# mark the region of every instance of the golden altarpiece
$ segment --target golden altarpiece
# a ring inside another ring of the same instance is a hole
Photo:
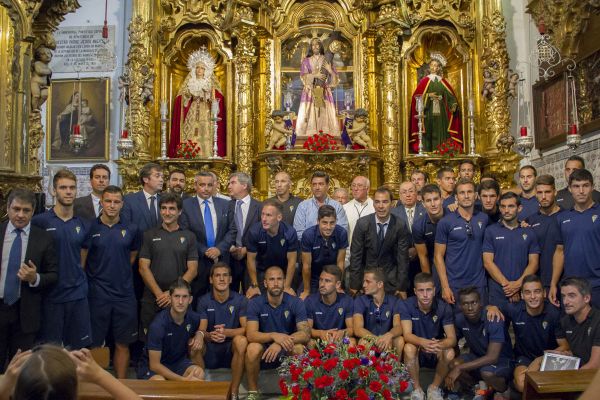
[[[470,129],[468,118],[462,118],[465,156],[475,159],[479,169],[495,172],[506,186],[510,185],[517,159],[511,148],[506,72],[509,67],[504,20],[500,0],[194,0],[133,0],[129,34],[130,47],[126,64],[130,80],[127,124],[134,151],[117,161],[127,190],[136,189],[138,168],[145,162],[155,160],[170,168],[184,168],[190,181],[195,170],[209,168],[218,172],[223,191],[230,171],[239,170],[253,174],[258,197],[266,197],[270,192],[269,183],[273,174],[281,168],[290,172],[295,181],[297,194],[306,194],[306,177],[317,168],[332,174],[335,186],[347,186],[351,177],[359,173],[370,176],[373,188],[383,184],[396,184],[417,167],[431,174],[443,163],[456,164],[450,159],[433,154],[420,157],[408,152],[409,112],[411,97],[429,52],[438,51],[449,61],[444,75],[455,89],[464,116],[471,98],[474,105],[474,129]],[[3,72],[0,83],[0,204],[10,187],[21,186],[40,191],[41,161],[39,157],[44,131],[40,106],[46,100],[39,86],[35,88],[35,66],[41,54],[56,48],[53,34],[67,13],[75,12],[80,6],[77,0],[0,0],[0,64]],[[336,32],[337,44],[329,48],[342,63],[338,66],[343,85],[335,92],[343,99],[337,103],[341,115],[347,92],[351,109],[367,109],[370,134],[374,148],[369,150],[343,150],[315,153],[297,147],[284,151],[266,150],[265,132],[269,129],[271,111],[283,109],[287,90],[297,82],[298,60],[304,55],[307,40],[315,36],[326,38]],[[171,105],[186,73],[186,61],[189,54],[203,46],[208,49],[217,62],[215,73],[224,94],[227,124],[227,150],[224,158],[186,161],[162,159],[160,101],[167,101]],[[537,20],[544,14],[553,26],[552,38],[575,50],[589,16],[591,1],[572,0],[541,10],[542,0],[533,0],[531,12]],[[494,93],[485,100],[481,94],[484,71],[498,77]],[[149,76],[152,86],[154,101],[147,101]],[[32,92],[39,96],[32,102]]]

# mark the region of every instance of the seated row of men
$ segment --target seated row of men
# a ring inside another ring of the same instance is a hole
[[[346,336],[354,344],[370,340],[383,350],[394,350],[403,357],[413,381],[412,399],[425,399],[419,376],[420,367],[436,369],[433,382],[427,389],[427,399],[443,399],[442,389],[455,390],[460,382],[469,388],[481,379],[502,398],[509,398],[509,381],[513,379],[516,390],[523,391],[525,372],[539,369],[544,352],[551,351],[581,357],[581,368],[600,368],[600,313],[590,305],[590,285],[580,278],[567,278],[560,283],[566,316],[560,317],[560,310],[545,300],[545,291],[538,276],[528,275],[525,279],[521,291],[523,299],[500,309],[488,306],[475,287],[459,289],[458,300],[460,311],[455,313],[448,304],[435,295],[435,284],[431,274],[419,273],[414,280],[414,296],[404,301],[385,293],[385,275],[380,268],[365,271],[362,287],[364,294],[353,299],[341,291],[342,272],[336,265],[326,265],[320,275],[318,293],[311,294],[303,301],[284,292],[285,276],[281,267],[269,267],[265,273],[265,293],[249,300],[230,289],[231,269],[227,264],[217,263],[210,270],[212,290],[196,301],[187,282],[180,279],[170,287],[171,306],[157,315],[148,332],[147,354],[138,371],[138,377],[149,379],[202,380],[205,369],[232,368],[232,393],[235,399],[245,370],[251,400],[257,398],[258,371],[277,367],[284,356],[302,353],[306,347],[313,347],[316,340],[340,343]],[[468,351],[461,354],[457,346],[459,338],[465,338]],[[508,332],[509,323],[513,326],[515,337],[514,349]],[[197,313],[190,309],[195,301]]]

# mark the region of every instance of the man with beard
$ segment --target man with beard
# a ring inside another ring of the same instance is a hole
[[[107,186],[102,195],[103,212],[91,225],[89,235],[84,245],[85,262],[84,267],[88,278],[89,290],[88,295],[92,330],[92,347],[102,347],[109,334],[109,328],[115,343],[113,363],[117,378],[125,380],[130,357],[129,345],[138,339],[137,303],[133,286],[132,265],[135,261],[140,244],[140,235],[135,225],[122,223],[119,215],[123,205],[123,192],[118,186]]]
[[[500,195],[500,187],[497,181],[490,179],[481,181],[478,187],[478,194],[481,204],[481,208],[488,216],[490,224],[499,222],[501,218],[501,214],[498,205],[498,199]]]
[[[525,373],[529,371],[538,371],[541,365],[541,359],[545,351],[555,349],[560,343],[560,347],[567,347],[565,339],[556,339],[556,332],[559,328],[560,310],[546,300],[546,292],[539,277],[535,275],[528,275],[523,280],[523,284],[520,292],[522,301],[515,303],[506,304],[502,311],[508,321],[512,323],[515,336],[514,350],[516,359],[516,367],[514,371],[514,382],[516,390],[523,393],[525,382]]]
[[[92,191],[89,195],[82,197],[76,198],[74,202],[74,215],[80,218],[91,220],[93,220],[99,216],[102,209],[101,198],[104,189],[109,185],[111,173],[109,168],[103,164],[96,164],[90,168],[90,183]]]
[[[383,270],[377,268],[366,270],[363,277],[363,295],[355,299],[353,321],[355,336],[360,340],[359,343],[365,343],[365,339],[373,339],[376,346],[383,351],[395,350],[400,357],[403,351],[404,343],[402,327],[399,313],[400,311],[397,304],[401,301],[394,296],[386,293],[385,288],[385,282],[386,276]]]
[[[247,348],[245,364],[248,384],[248,400],[255,400],[259,398],[258,387],[258,378],[260,369],[272,369],[278,367],[283,356],[294,354],[301,354],[310,339],[310,328],[307,322],[306,310],[301,300],[284,292],[284,284],[285,278],[283,270],[279,267],[274,266],[266,270],[264,284],[266,288],[266,293],[250,300],[248,304],[246,335],[249,343]]]
[[[208,369],[231,368],[232,372],[231,392],[232,400],[238,399],[239,386],[244,372],[244,363],[246,350],[248,342],[245,336],[247,300],[240,294],[230,290],[231,276],[231,269],[226,263],[218,262],[211,267],[210,274],[211,292],[206,294],[198,300],[197,309],[200,315],[200,325],[199,330],[203,332],[204,338],[202,345],[204,367]]]
[[[185,171],[177,169],[170,172],[169,177],[167,183],[167,187],[168,191],[175,194],[180,196],[184,200],[190,197],[185,191]]]
[[[305,300],[309,294],[317,292],[322,269],[326,265],[336,265],[343,272],[345,264],[345,255],[348,245],[348,241],[346,231],[340,226],[336,224],[336,216],[335,209],[329,205],[322,205],[318,212],[318,224],[307,229],[304,234],[301,241],[302,261],[303,290],[300,297]]]
[[[466,179],[474,181],[475,175],[475,165],[473,161],[469,159],[465,159],[460,162],[460,163],[458,167],[458,178],[461,179]]]
[[[481,301],[487,305],[487,288],[482,260],[482,246],[485,230],[488,224],[488,215],[475,209],[475,184],[469,180],[460,180],[456,186],[458,208],[456,212],[446,213],[438,224],[436,231],[434,258],[435,266],[437,270],[442,290],[442,297],[448,303],[455,306],[459,287],[475,286],[479,292]],[[458,312],[458,306],[454,310]]]
[[[440,387],[449,370],[448,366],[450,361],[454,359],[454,348],[457,344],[452,310],[450,306],[442,300],[435,296],[435,284],[432,276],[427,273],[420,273],[415,276],[414,283],[414,291],[415,295],[400,303],[400,316],[405,343],[404,350],[404,361],[413,381],[414,390],[411,394],[411,400],[423,400],[426,396],[420,384],[419,373],[420,367],[436,369],[433,381],[427,390],[427,400],[444,400]]]
[[[436,231],[437,225],[444,215],[444,210],[442,206],[441,192],[438,186],[433,184],[427,184],[422,190],[423,205],[426,211],[424,215],[416,220],[414,224],[412,234],[416,251],[419,259],[421,271],[427,273],[432,274],[435,282],[436,290],[439,290],[439,279],[436,268],[434,266],[434,252]]]
[[[561,274],[562,270],[555,269],[553,263],[554,255],[558,247],[558,243],[560,236],[559,227],[557,222],[557,218],[563,210],[556,202],[556,192],[554,176],[549,175],[540,175],[536,180],[535,186],[536,196],[540,206],[539,210],[535,213],[528,217],[525,221],[533,230],[537,237],[540,249],[539,271],[539,275],[550,301],[558,307],[557,290],[558,284],[561,278]],[[563,257],[563,248],[561,245],[557,257]]]
[[[566,210],[570,210],[574,206],[574,202],[572,194],[569,190],[568,183],[570,175],[575,169],[585,169],[585,162],[583,158],[577,155],[574,155],[569,157],[565,163],[564,172],[564,178],[567,183],[566,187],[558,191],[556,195],[556,202],[562,209]],[[600,192],[596,190],[592,190],[592,197],[595,203],[600,203]]]
[[[319,292],[312,294],[304,300],[312,339],[308,347],[314,347],[314,340],[320,339],[325,342],[339,342],[345,337],[351,338],[351,342],[354,334],[353,325],[353,302],[350,296],[344,294],[341,290],[341,286],[342,272],[338,266],[329,264],[324,266],[319,278]]]
[[[507,380],[512,376],[512,351],[510,339],[506,325],[503,321],[488,320],[487,313],[482,304],[478,288],[471,286],[459,289],[458,300],[462,312],[455,315],[455,325],[458,339],[464,337],[470,353],[462,354],[450,362],[450,371],[446,377],[445,382],[447,387],[452,389],[458,381],[471,387],[480,379],[496,392],[499,399],[509,399]]]
[[[486,228],[482,250],[484,266],[489,276],[488,280],[489,298],[490,304],[503,308],[507,302],[518,302],[522,281],[525,276],[533,274],[537,271],[539,260],[539,249],[536,236],[532,229],[522,227],[517,219],[517,214],[521,208],[518,196],[512,192],[506,192],[500,198],[500,211],[502,215],[502,219],[499,223],[490,225]]]
[[[524,220],[531,215],[535,214],[539,210],[539,205],[535,191],[535,182],[537,175],[536,169],[532,165],[527,165],[520,168],[519,173],[519,186],[521,190],[520,201],[522,207],[518,215],[520,221]]]
[[[92,342],[88,297],[88,282],[82,266],[85,264],[85,257],[82,253],[82,248],[88,235],[89,225],[81,219],[74,216],[73,203],[75,199],[77,188],[76,176],[70,170],[64,169],[57,172],[53,178],[53,188],[56,204],[52,209],[33,218],[32,224],[44,230],[52,235],[55,249],[58,257],[58,282],[45,298],[42,306],[43,314],[40,337],[43,342],[63,343],[66,348],[78,349],[89,346]]]
[[[560,236],[559,245],[562,245],[564,257],[559,256],[556,262],[559,269],[564,265],[564,275],[568,277],[576,276],[587,280],[592,287],[591,302],[596,307],[600,306],[600,204],[594,202],[592,193],[594,185],[593,175],[586,169],[577,169],[572,172],[569,178],[569,187],[575,203],[572,209],[559,214],[556,218],[560,228]],[[556,252],[560,252],[558,246]]]
[[[422,202],[421,191],[426,184],[428,184],[428,177],[425,172],[424,172],[420,170],[414,170],[411,175],[410,180],[416,186],[418,194],[418,200]]]
[[[292,182],[289,173],[280,170],[275,176],[274,182],[275,194],[271,199],[280,202],[283,207],[283,220],[287,225],[293,226],[295,216],[298,206],[302,201],[302,199],[292,194],[291,191]]]

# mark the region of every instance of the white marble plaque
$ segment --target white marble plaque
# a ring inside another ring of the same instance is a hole
[[[54,73],[93,72],[106,72],[113,71],[115,68],[116,57],[106,58],[107,50],[110,56],[115,54],[114,42],[115,34],[115,25],[109,25],[109,35],[107,43],[102,37],[102,25],[96,26],[72,26],[59,28],[54,34],[56,41],[56,49],[53,53],[53,57],[50,66]]]

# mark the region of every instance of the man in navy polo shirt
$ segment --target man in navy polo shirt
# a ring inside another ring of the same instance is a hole
[[[48,232],[53,236],[54,244],[58,258],[58,280],[56,285],[44,300],[42,307],[43,318],[40,339],[44,342],[62,343],[66,348],[79,349],[90,345],[92,341],[88,297],[88,285],[85,272],[82,267],[83,263],[81,251],[87,236],[89,227],[88,223],[74,215],[73,203],[76,195],[77,187],[76,177],[70,170],[64,169],[57,172],[53,178],[53,187],[56,204],[51,210],[36,216],[32,219],[32,224]]]
[[[107,186],[101,195],[102,213],[91,225],[87,240],[83,247],[86,261],[84,266],[88,277],[89,289],[88,296],[92,329],[92,347],[102,347],[111,327],[115,345],[113,363],[117,378],[125,379],[129,362],[129,345],[137,340],[138,334],[137,305],[133,284],[132,265],[135,261],[140,243],[137,225],[121,223],[120,212],[123,206],[123,192],[118,186]]]
[[[540,209],[535,213],[526,218],[526,223],[535,231],[540,249],[539,269],[538,272],[549,299],[556,306],[560,305],[557,298],[557,287],[560,280],[562,270],[558,270],[558,265],[554,269],[553,260],[554,256],[560,236],[559,227],[557,220],[557,216],[563,211],[556,201],[556,190],[554,177],[550,175],[540,175],[536,180],[535,187],[537,199],[540,205]],[[560,256],[563,256],[561,245]]]
[[[523,300],[517,303],[507,303],[502,309],[507,321],[511,322],[515,335],[515,342],[514,349],[517,365],[514,371],[514,385],[519,392],[523,392],[526,372],[538,370],[541,364],[541,358],[546,350],[554,349],[558,346],[555,331],[559,328],[560,310],[545,300],[545,291],[540,278],[536,275],[527,275],[523,280],[521,291],[521,296]],[[561,346],[566,346],[566,340],[559,339]]]
[[[232,368],[232,381],[231,386],[232,398],[237,398],[239,387],[244,371],[244,363],[246,350],[248,342],[245,336],[247,300],[244,296],[230,289],[232,278],[231,269],[228,264],[218,262],[211,267],[209,278],[213,289],[198,300],[197,309],[200,315],[200,329],[204,334],[204,340],[205,344],[203,358],[205,369]]]
[[[527,165],[520,168],[519,173],[519,186],[521,190],[520,201],[522,207],[518,215],[519,220],[524,220],[531,215],[535,214],[539,208],[539,204],[536,196],[535,187],[535,183],[537,175],[537,170],[532,165]]]
[[[396,306],[397,299],[393,295],[385,293],[385,274],[382,269],[376,269],[368,269],[364,272],[363,279],[363,291],[365,294],[355,299],[353,320],[355,336],[364,344],[364,339],[370,338],[375,339],[375,343],[382,351],[393,349],[401,356],[404,345],[404,340],[402,336],[402,329],[399,312]]]
[[[266,269],[271,266],[278,266],[286,271],[285,291],[292,295],[296,295],[292,287],[292,281],[295,273],[298,247],[298,240],[296,232],[293,227],[282,221],[283,215],[283,206],[275,200],[266,200],[263,204],[260,221],[253,224],[250,228],[246,239],[247,257],[247,270],[250,282],[245,296],[249,298],[260,295]]]
[[[483,302],[487,304],[487,291],[485,279],[485,273],[482,261],[482,244],[485,230],[488,224],[488,217],[486,213],[475,210],[475,186],[473,182],[468,180],[460,180],[456,186],[458,208],[456,212],[448,213],[442,218],[438,224],[436,231],[434,260],[440,281],[443,299],[448,303],[454,305],[457,298],[458,289],[467,286],[476,286]],[[459,312],[459,307],[454,307],[455,311]]]
[[[521,207],[519,198],[514,192],[508,192],[501,195],[500,200],[500,211],[502,215],[502,219],[499,223],[490,225],[486,228],[483,245],[483,258],[484,266],[488,273],[489,303],[501,308],[508,302],[518,302],[522,281],[525,276],[535,273],[538,269],[539,255],[539,249],[536,236],[532,229],[522,227],[517,219],[517,215]]]
[[[304,300],[311,333],[313,339],[320,339],[326,342],[339,341],[346,337],[352,338],[354,333],[353,328],[353,302],[350,296],[340,292],[341,288],[342,272],[338,266],[330,264],[323,267],[319,280],[319,292],[312,294]],[[311,340],[310,346],[315,343]]]
[[[501,214],[498,205],[498,200],[501,191],[498,182],[492,179],[482,180],[478,187],[478,196],[481,203],[481,210],[487,214],[489,219],[490,224],[499,222],[501,218]]]
[[[436,180],[437,184],[441,190],[442,196],[443,206],[446,211],[448,206],[457,202],[457,199],[455,195],[456,181],[456,175],[453,169],[447,166],[439,169],[436,176]]]
[[[454,359],[455,354],[453,349],[456,345],[456,336],[452,309],[448,304],[435,296],[435,286],[433,278],[429,273],[420,273],[415,276],[414,283],[414,295],[403,302],[399,302],[399,306],[403,335],[406,342],[404,349],[404,361],[412,378],[414,389],[410,398],[414,400],[425,399],[425,394],[420,384],[419,373],[419,367],[435,368],[435,374],[432,383],[427,390],[427,400],[442,400],[443,398],[440,387],[449,370],[448,366],[450,361]]]
[[[264,284],[266,288],[266,293],[251,299],[248,304],[246,334],[249,343],[247,348],[245,364],[246,368],[248,385],[248,400],[258,399],[258,376],[261,368],[266,369],[276,368],[280,363],[280,358],[288,354],[301,354],[310,339],[310,328],[307,321],[306,311],[303,302],[298,298],[284,292],[285,274],[280,267],[272,266],[266,270]]]
[[[455,325],[458,339],[464,337],[470,352],[459,356],[450,363],[450,370],[445,380],[447,388],[453,388],[457,380],[469,385],[473,385],[480,379],[484,380],[487,386],[500,393],[503,399],[509,397],[507,381],[512,375],[512,351],[510,337],[506,326],[503,321],[488,320],[480,296],[478,288],[470,286],[459,290],[458,299],[462,312],[456,315]]]
[[[178,278],[170,287],[169,291],[171,299],[170,307],[160,312],[151,324],[148,333],[148,340],[146,346],[147,351],[142,358],[137,374],[139,379],[186,381],[196,381],[204,379],[204,372],[201,366],[201,359],[195,362],[201,355],[200,351],[204,340],[205,333],[199,330],[200,315],[190,310],[190,306],[193,300],[189,283],[182,278]]]
[[[412,234],[416,251],[420,262],[421,271],[432,274],[436,283],[436,288],[439,287],[439,279],[437,275],[437,270],[433,267],[434,263],[434,253],[435,237],[437,225],[444,215],[444,210],[442,206],[441,191],[437,185],[429,184],[422,188],[421,195],[426,212],[423,216],[415,220],[413,225]]]
[[[319,287],[319,279],[323,266],[332,264],[338,266],[341,271],[344,271],[345,264],[346,250],[348,246],[348,236],[345,229],[336,224],[336,211],[331,205],[322,205],[318,211],[318,224],[310,227],[305,230],[301,241],[302,263],[303,290],[300,297],[305,300],[309,294],[317,292]]]
[[[564,276],[576,276],[588,280],[592,288],[591,302],[595,307],[600,307],[600,204],[594,202],[592,196],[594,186],[593,175],[586,169],[577,169],[572,172],[569,178],[569,187],[575,203],[574,207],[570,210],[566,210],[557,217],[561,235],[559,243],[563,248],[556,248],[559,253],[564,247]],[[558,260],[560,269],[560,260]]]

